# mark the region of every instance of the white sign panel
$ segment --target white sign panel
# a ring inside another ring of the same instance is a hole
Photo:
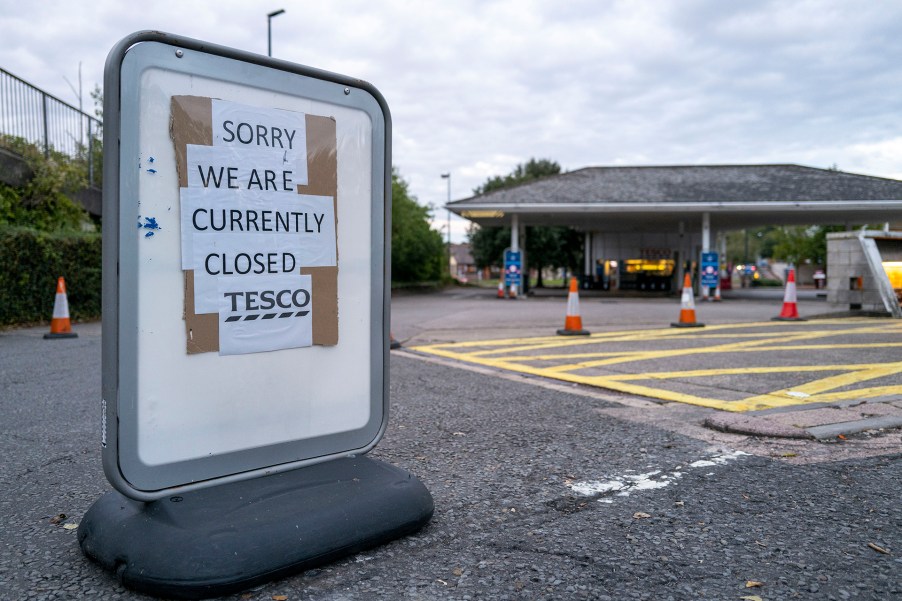
[[[104,194],[104,399],[107,405],[104,468],[112,484],[123,493],[138,499],[159,498],[172,492],[279,471],[370,449],[381,437],[387,417],[387,338],[386,231],[390,169],[388,112],[380,95],[366,83],[158,33],[146,32],[114,49],[108,64],[107,114],[120,117],[104,126],[111,151],[105,157],[105,173],[117,174]]]
[[[306,135],[306,122],[303,113],[281,110],[276,110],[240,104],[219,99],[212,99],[213,146],[246,150],[257,149],[274,151],[283,157],[286,168],[290,170],[298,184],[307,184]]]
[[[231,355],[312,346],[311,277],[291,274],[243,277],[224,277],[218,279],[220,330],[220,354]]]
[[[221,190],[188,187],[180,189],[181,221],[182,269],[195,269],[203,266],[194,264],[193,246],[195,237],[208,235],[220,237],[236,234],[235,240],[258,235],[273,239],[285,238],[290,248],[299,255],[297,266],[336,266],[336,243],[334,203],[332,197],[302,195],[284,196],[258,192],[236,194]]]
[[[189,188],[211,188],[239,192],[268,192],[297,195],[297,185],[307,185],[305,168],[303,178],[297,160],[288,160],[284,151],[254,148],[221,147],[187,144]]]
[[[193,286],[185,312],[219,315],[218,351],[222,356],[312,346],[312,318],[296,319],[275,328],[270,318],[255,319],[256,313],[249,313],[234,322],[236,294],[248,295],[279,290],[255,290],[243,280],[268,276],[268,285],[284,290],[297,288],[301,268],[336,266],[334,197],[298,195],[298,186],[308,185],[306,119],[305,113],[252,106],[211,98],[212,145],[185,143],[187,175],[187,187],[180,189],[182,269],[193,271]],[[313,283],[305,276],[306,305],[310,304]],[[181,142],[177,131],[172,131],[177,148]],[[180,121],[172,127],[184,126]]]

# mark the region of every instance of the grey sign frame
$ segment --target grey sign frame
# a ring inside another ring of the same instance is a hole
[[[367,453],[379,442],[387,426],[389,411],[390,241],[391,223],[391,115],[381,93],[369,83],[349,77],[167,33],[142,30],[123,39],[110,51],[105,68],[104,129],[102,389],[102,459],[106,477],[119,492],[138,501],[149,501],[187,491],[300,468],[333,459]],[[137,169],[123,169],[123,156],[137,157],[136,122],[123,122],[123,114],[136,118],[134,106],[137,96],[136,73],[122,70],[127,55],[141,46],[141,65],[196,75],[206,75],[247,86],[248,71],[253,72],[253,86],[366,112],[372,121],[371,196],[371,293],[369,346],[370,376],[369,421],[360,429],[155,466],[143,464],[137,455],[137,443],[131,435],[121,435],[139,428],[137,410],[138,333],[135,323],[137,300],[136,284],[137,240],[130,212],[137,190]]]

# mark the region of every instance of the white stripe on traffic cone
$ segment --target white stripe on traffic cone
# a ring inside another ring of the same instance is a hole
[[[779,316],[772,318],[772,320],[785,321],[807,321],[799,316],[797,305],[797,294],[795,274],[795,270],[790,267],[785,287],[783,307]]]
[[[570,283],[565,321],[565,328],[557,330],[557,335],[590,335],[588,331],[583,329],[581,319],[579,305],[578,285],[576,278],[571,278]]]
[[[72,332],[69,311],[65,282],[64,277],[59,277],[57,283],[57,287],[54,304],[50,333],[44,335],[44,339],[73,338],[77,337],[76,333]]]
[[[694,297],[694,293],[690,276],[687,272],[684,277],[684,282],[681,295],[681,310],[678,322],[671,322],[671,327],[702,327],[705,325],[696,321]]]

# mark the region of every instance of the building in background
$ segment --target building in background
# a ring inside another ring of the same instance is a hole
[[[576,229],[584,234],[583,287],[647,290],[679,290],[683,275],[687,270],[695,277],[702,252],[725,255],[725,232],[766,226],[801,225],[844,225],[850,229],[867,224],[902,223],[902,181],[789,164],[772,165],[651,166],[647,167],[589,167],[448,203],[447,209],[482,226],[511,226],[511,249],[524,248],[527,226],[563,225]]]

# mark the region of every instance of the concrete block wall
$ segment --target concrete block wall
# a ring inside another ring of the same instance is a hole
[[[827,234],[827,301],[835,310],[846,310],[854,308],[870,311],[885,312],[886,310],[879,292],[876,278],[870,269],[859,239],[859,232],[839,232]],[[875,238],[881,251],[893,256],[902,251],[902,246],[895,246],[902,243],[902,232],[885,232],[869,231],[865,236]],[[898,260],[891,257],[884,257],[884,260]],[[861,287],[857,286],[860,277]]]
[[[28,166],[23,157],[3,148],[0,148],[0,182],[8,185],[12,187],[22,187],[35,176],[33,170]]]

